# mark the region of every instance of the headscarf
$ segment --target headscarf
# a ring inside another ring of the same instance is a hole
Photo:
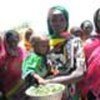
[[[52,7],[49,11],[47,21],[49,33],[50,35],[54,35],[55,34],[50,24],[50,18],[51,14],[52,14],[57,10],[58,10],[65,16],[67,23],[66,22],[66,27],[64,31],[64,32],[68,29],[69,25],[69,16],[67,10],[64,10],[66,9],[60,6],[54,6],[56,7]]]

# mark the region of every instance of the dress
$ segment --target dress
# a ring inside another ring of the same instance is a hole
[[[76,38],[71,37],[69,38],[64,39],[60,38],[55,38],[50,40],[53,41],[50,43],[53,43],[54,40],[54,46],[52,45],[51,48],[52,46],[51,50],[53,48],[55,49],[50,51],[53,51],[49,54],[48,58],[50,59],[51,56],[51,60],[53,63],[53,67],[55,62],[55,67],[60,71],[59,76],[68,75],[72,73],[77,67],[82,67],[82,68],[84,72],[86,71],[85,64],[85,58],[82,46],[82,42],[80,38],[74,37]],[[76,85],[78,83],[75,83],[71,84],[67,84],[66,87],[67,100],[78,100],[79,96],[78,97],[78,93]],[[58,44],[55,44],[56,43]]]

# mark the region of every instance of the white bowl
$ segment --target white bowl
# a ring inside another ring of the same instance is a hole
[[[63,92],[64,92],[65,88],[65,86],[61,84],[55,83],[51,84],[47,84],[46,86],[51,87],[56,86],[54,85],[59,86],[62,88],[62,89],[56,92],[48,94],[47,92],[47,95],[43,95],[39,96],[35,95],[31,92],[33,88],[34,89],[36,87],[32,86],[30,87],[25,91],[26,95],[30,97],[30,100],[61,100]]]

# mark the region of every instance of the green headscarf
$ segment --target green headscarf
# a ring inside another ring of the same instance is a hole
[[[64,31],[66,31],[68,29],[69,25],[69,17],[68,13],[66,9],[60,6],[54,6],[56,7],[52,7],[49,11],[49,12],[47,20],[48,28],[50,36],[52,37],[56,35],[53,30],[50,24],[50,14],[54,14],[52,13],[56,10],[58,10],[63,14],[64,14],[65,17],[67,22],[66,27]]]

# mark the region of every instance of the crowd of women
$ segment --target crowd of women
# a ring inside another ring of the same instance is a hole
[[[100,8],[99,8],[94,12],[93,19],[94,25],[92,24],[90,20],[87,19],[80,24],[80,26],[76,26],[71,28],[69,33],[68,31],[69,25],[70,16],[69,18],[69,12],[64,8],[60,6],[56,6],[49,9],[48,13],[47,22],[49,35],[43,34],[37,34],[32,30],[34,29],[28,28],[25,32],[24,39],[20,38],[21,32],[20,34],[15,30],[9,30],[0,36],[0,96],[1,100],[28,100],[29,98],[25,95],[25,91],[29,86],[34,85],[53,83],[60,83],[65,85],[66,89],[63,95],[62,100],[100,100],[100,45]],[[91,34],[94,30],[94,34],[92,36]]]

